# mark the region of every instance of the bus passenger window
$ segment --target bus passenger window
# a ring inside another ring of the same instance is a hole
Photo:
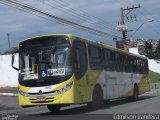
[[[104,50],[104,69],[109,70],[110,70],[110,69],[111,65],[110,67],[111,60],[110,51],[108,50]]]
[[[92,45],[89,45],[89,61],[91,69],[102,69],[102,53],[100,48]]]
[[[113,71],[115,70],[115,52],[111,51],[110,52],[110,59],[111,57],[110,62],[110,70]]]
[[[80,54],[78,49],[77,48],[76,52],[75,65],[75,69],[80,69],[81,65],[80,64]]]
[[[120,71],[120,54],[119,53],[115,53],[115,69],[116,71]]]
[[[74,41],[73,46],[74,63],[75,76],[78,81],[85,73],[87,69],[87,60],[86,47],[85,43],[81,41],[77,40],[78,41]]]
[[[144,73],[148,73],[149,72],[148,67],[148,61],[146,59],[144,62]]]

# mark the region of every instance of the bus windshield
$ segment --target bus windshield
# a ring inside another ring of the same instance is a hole
[[[20,81],[30,81],[30,80],[34,81],[38,81],[53,80],[54,77],[64,77],[72,74],[73,73],[72,64],[72,56],[71,47],[68,45],[52,45],[48,46],[42,45],[44,46],[41,46],[29,48],[22,49],[20,53],[20,74],[19,72]]]

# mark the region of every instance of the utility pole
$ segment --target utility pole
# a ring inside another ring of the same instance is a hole
[[[124,26],[126,26],[125,20],[126,18],[128,22],[132,21],[132,22],[137,20],[136,15],[132,16],[134,15],[130,15],[128,18],[129,12],[130,14],[133,10],[141,7],[139,4],[138,6],[134,6],[125,8],[126,9],[122,8],[120,9],[121,13],[121,20],[119,24],[119,25]],[[126,42],[127,36],[127,30],[125,29],[121,29],[123,38],[123,41]]]
[[[8,42],[8,46],[9,54],[11,52],[10,39],[10,33],[7,33]]]

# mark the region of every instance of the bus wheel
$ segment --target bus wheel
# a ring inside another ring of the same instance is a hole
[[[92,102],[87,104],[89,105],[88,106],[92,109],[97,109],[103,106],[104,102],[103,98],[103,94],[102,90],[100,86],[96,86],[93,92],[92,98]]]
[[[48,110],[54,114],[58,113],[60,110],[61,106],[59,105],[47,105]]]
[[[135,84],[134,89],[133,100],[136,101],[138,100],[139,90],[138,91],[138,86],[136,85]]]

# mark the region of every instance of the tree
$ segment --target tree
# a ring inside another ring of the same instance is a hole
[[[160,39],[159,42],[156,48],[156,58],[159,59],[160,59]]]
[[[145,55],[149,58],[153,58],[152,46],[151,42],[147,42],[146,40],[145,45]]]

